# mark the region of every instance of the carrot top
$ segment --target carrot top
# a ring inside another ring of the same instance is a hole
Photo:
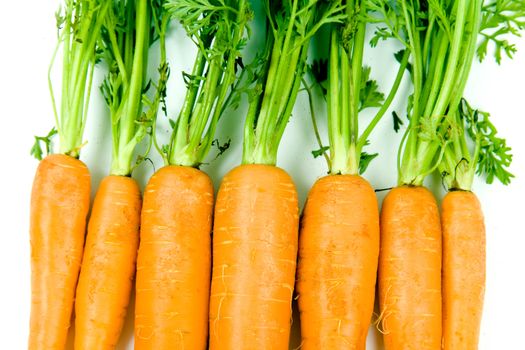
[[[325,24],[342,21],[345,16],[342,12],[343,6],[337,1],[304,0],[282,1],[274,1],[264,0],[263,5],[267,20],[266,47],[246,69],[248,77],[252,84],[249,93],[249,107],[244,132],[243,164],[262,164],[275,165],[279,143],[291,114],[306,68],[306,59],[310,38]]]
[[[522,1],[508,1],[504,0],[486,1],[451,0],[422,2],[405,0],[394,2],[383,0],[371,0],[371,6],[379,15],[377,19],[379,25],[373,40],[395,37],[403,44],[411,57],[410,63],[407,67],[413,84],[413,93],[409,98],[407,112],[409,123],[398,154],[399,183],[406,185],[422,185],[424,178],[439,167],[450,173],[447,182],[461,182],[460,188],[470,188],[475,167],[479,160],[486,163],[481,165],[482,170],[497,176],[505,180],[509,176],[503,169],[511,162],[506,146],[495,151],[494,145],[502,142],[496,137],[481,137],[483,126],[479,125],[479,137],[490,144],[485,155],[491,159],[486,161],[477,156],[465,158],[468,170],[458,177],[454,169],[463,168],[464,156],[468,154],[463,127],[466,121],[465,110],[466,105],[461,102],[470,70],[476,54],[481,59],[486,56],[488,44],[494,43],[496,60],[500,62],[502,50],[510,57],[516,49],[504,39],[507,34],[517,34],[517,29],[524,25],[525,6]],[[486,166],[488,163],[497,163],[498,167]],[[396,119],[397,127],[403,121]]]
[[[310,86],[304,81],[305,89],[308,93],[311,105],[313,101],[312,90],[315,86],[320,86],[326,95],[328,107],[329,147],[323,147],[320,136],[316,135],[319,141],[320,149],[312,153],[316,156],[324,154],[328,164],[330,174],[356,174],[364,172],[372,159],[376,157],[377,153],[371,154],[361,151],[368,143],[368,138],[376,125],[385,114],[397,92],[408,63],[408,52],[397,53],[401,63],[394,81],[386,98],[384,94],[380,92],[376,80],[371,78],[371,68],[363,64],[363,57],[365,49],[365,37],[367,26],[376,19],[371,17],[373,12],[366,0],[358,0],[347,2],[341,1],[345,6],[343,23],[332,24],[330,35],[329,54],[328,61],[318,60],[309,68],[309,72],[314,81]],[[368,108],[379,108],[373,118],[359,136],[359,113]],[[312,118],[317,134],[314,110],[311,106]],[[330,158],[324,153],[330,149]],[[377,42],[370,42],[374,47]]]
[[[159,106],[164,100],[167,79],[169,72],[165,56],[164,41],[166,29],[169,21],[164,9],[162,0],[138,0],[132,1],[121,0],[113,1],[104,24],[101,45],[100,57],[106,64],[109,71],[101,87],[102,92],[110,111],[112,138],[112,161],[110,174],[129,176],[133,168],[132,162],[134,150],[137,146],[151,130]],[[160,75],[156,84],[148,80],[147,67],[149,47],[158,38],[160,42],[161,52],[161,62],[158,69]],[[154,95],[151,99],[147,93],[151,86],[155,87]],[[144,159],[144,156],[138,156],[137,163]]]
[[[90,0],[80,1],[66,0],[56,13],[58,40],[48,71],[48,84],[51,96],[56,128],[52,129],[46,137],[35,137],[35,143],[31,150],[31,154],[38,159],[42,159],[43,151],[41,147],[42,141],[48,154],[51,150],[51,138],[58,133],[59,139],[59,153],[78,158],[83,144],[83,133],[87,117],[95,63],[96,63],[96,51],[102,25],[106,17],[111,1],[105,0]],[[61,93],[59,106],[57,105],[51,77],[55,60],[60,48],[62,49]]]
[[[217,122],[228,106],[232,106],[232,97],[236,88],[236,71],[241,58],[240,53],[245,44],[248,31],[247,25],[252,17],[252,12],[247,1],[243,0],[204,1],[196,0],[186,0],[182,1],[168,0],[166,4],[166,8],[172,18],[179,20],[189,36],[198,48],[192,72],[182,74],[187,88],[185,99],[178,118],[169,122],[173,129],[170,143],[162,147],[155,143],[166,164],[179,165],[197,167],[203,162],[213,142]]]

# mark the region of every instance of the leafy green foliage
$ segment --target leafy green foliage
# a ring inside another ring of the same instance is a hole
[[[363,66],[361,76],[361,88],[359,93],[360,101],[358,111],[361,111],[367,108],[376,107],[381,107],[382,103],[384,100],[384,94],[379,91],[379,87],[376,80],[370,78],[371,68],[367,66]]]
[[[506,140],[497,135],[497,129],[489,119],[490,115],[489,113],[474,109],[469,105],[465,99],[462,99],[459,111],[460,116],[466,124],[466,129],[470,138],[475,142],[479,152],[477,168],[477,174],[486,176],[487,183],[491,184],[496,177],[501,183],[505,185],[509,184],[514,175],[507,170],[512,161],[511,148],[507,146]]]
[[[250,32],[248,24],[253,19],[253,13],[247,1],[221,0],[167,0],[166,8],[170,16],[180,22],[188,35],[198,48],[192,73],[184,72],[183,77],[187,89],[184,103],[177,120],[173,125],[173,132],[170,145],[158,150],[164,153],[165,163],[189,166],[200,166],[212,146],[218,144],[214,139],[215,129],[219,119],[227,108],[237,108],[241,100],[241,93],[247,90],[245,76],[249,76],[252,72],[238,74],[244,66],[241,56],[241,52],[245,46]]]
[[[373,47],[377,46],[379,42],[392,38],[397,39],[402,42],[405,42],[406,38],[405,18],[402,13],[401,2],[389,0],[370,0],[366,2],[369,10],[365,15],[367,22],[376,24],[377,26],[370,41],[370,45]]]
[[[322,156],[331,148],[328,146],[322,146],[322,147],[316,150],[311,151],[312,154],[314,158],[316,158],[320,156]]]
[[[369,154],[366,152],[362,152],[360,156],[359,167],[359,173],[362,174],[366,171],[368,167],[372,160],[378,156],[378,153],[370,154]]]
[[[100,37],[101,27],[106,18],[111,2],[110,0],[65,0],[55,14],[58,39],[57,45],[51,61],[48,73],[48,83],[51,96],[56,127],[59,138],[60,147],[59,152],[78,158],[80,149],[83,143],[83,135],[88,111],[94,67],[97,61],[98,45]],[[62,48],[62,82],[59,106],[56,101],[51,77],[55,59],[60,47]],[[38,155],[38,146],[34,150]]]
[[[100,88],[110,111],[112,129],[113,155],[111,173],[117,175],[129,175],[132,169],[132,159],[135,148],[147,135],[151,135],[159,107],[166,113],[166,85],[170,72],[165,55],[165,36],[169,19],[162,0],[139,0],[133,1],[119,0],[113,1],[103,26],[99,49],[97,53],[99,59],[106,64],[108,72]],[[160,40],[161,61],[158,68],[159,77],[154,82],[147,74],[148,53],[150,45],[156,40]],[[146,158],[152,142],[150,137],[146,154],[137,156],[135,167]]]
[[[330,33],[329,60],[315,60],[307,68],[310,79],[313,83],[309,86],[304,82],[305,88],[309,95],[310,109],[315,134],[320,148],[311,153],[316,157],[322,155],[326,158],[330,173],[337,174],[358,174],[360,170],[365,171],[371,160],[375,158],[378,154],[368,154],[361,149],[367,144],[368,137],[387,111],[399,88],[404,73],[408,65],[408,54],[406,50],[401,50],[396,56],[400,64],[397,74],[387,96],[382,93],[376,80],[371,78],[371,68],[363,64],[363,54],[365,50],[365,41],[367,28],[370,23],[378,23],[382,20],[378,14],[388,10],[388,6],[367,0],[363,1],[347,2],[341,1],[342,9],[337,21],[332,23]],[[320,88],[328,103],[328,123],[330,147],[323,147],[316,124],[312,100],[311,91],[315,86]],[[376,114],[359,136],[359,113],[368,108],[377,108]],[[385,39],[397,36],[387,29],[383,30],[379,29],[379,35]],[[376,45],[380,39],[378,36],[372,46]],[[329,148],[330,156],[325,153]]]
[[[30,151],[30,154],[38,160],[42,160],[43,156],[43,152],[42,150],[41,143],[44,143],[45,149],[45,153],[46,155],[50,154],[52,138],[57,134],[57,130],[53,127],[50,131],[46,136],[35,136],[35,142],[32,147]]]
[[[510,36],[521,36],[520,31],[525,28],[525,1],[521,0],[492,0],[485,3],[482,9],[483,14],[480,31],[482,36],[482,39],[477,49],[477,56],[481,62],[486,56],[490,42],[494,47],[494,56],[497,63],[500,64],[504,53],[508,58],[512,58],[517,49],[514,44],[509,42],[507,38]]]
[[[328,89],[328,120],[330,147],[330,172],[336,174],[356,174],[364,170],[375,156],[362,151],[372,131],[383,117],[391,104],[400,86],[401,81],[408,66],[408,54],[406,50],[401,50],[396,54],[399,64],[396,76],[386,96],[380,91],[378,82],[371,77],[371,68],[363,63],[367,30],[372,23],[375,33],[370,43],[373,48],[382,40],[393,38],[402,40],[407,31],[403,26],[404,20],[401,15],[399,2],[365,0],[361,1],[345,2],[345,18],[341,24],[332,25],[330,41]],[[367,108],[377,108],[376,113],[360,134],[360,113]]]
[[[246,23],[252,20],[253,14],[249,7],[239,5],[238,1],[226,0],[167,0],[166,7],[173,19],[178,19],[185,29],[187,34],[198,46],[202,51],[208,53],[208,60],[215,56],[223,56],[227,54],[231,54],[232,50],[239,51],[232,56],[239,57],[239,53],[246,44],[246,37],[241,37],[233,42],[228,42],[227,38],[231,38],[231,33],[242,32],[247,29]],[[214,38],[221,39],[214,45],[210,45],[210,41]]]
[[[248,92],[249,108],[245,126],[245,138],[243,154],[243,163],[270,164],[276,164],[277,150],[288,121],[305,73],[308,69],[306,61],[308,46],[311,38],[323,25],[342,22],[345,17],[343,12],[344,6],[341,1],[306,0],[274,1],[264,0],[263,5],[267,20],[267,31],[265,49],[257,55],[258,61],[254,69],[257,73],[252,76],[257,79],[252,81],[251,88]]]
[[[403,124],[403,122],[401,118],[399,116],[396,111],[394,111],[392,112],[393,122],[393,128],[396,133],[400,130],[400,128]]]
[[[439,168],[446,174],[448,184],[469,190],[474,175],[472,164],[479,164],[478,173],[486,173],[489,183],[496,177],[507,183],[510,178],[505,168],[510,162],[509,149],[503,140],[497,137],[492,124],[477,111],[478,118],[471,119],[469,134],[475,133],[478,144],[477,152],[471,155],[465,139],[465,132],[460,132],[464,120],[458,116],[461,100],[475,55],[481,60],[487,55],[489,45],[494,45],[494,57],[499,64],[503,55],[512,56],[517,48],[506,40],[511,35],[519,35],[525,24],[525,0],[503,0],[475,1],[461,0],[453,1],[431,0],[421,2],[411,1],[371,0],[369,7],[374,10],[370,17],[378,27],[371,41],[373,46],[383,39],[395,38],[404,46],[404,50],[394,55],[399,62],[407,51],[410,55],[410,63],[407,67],[414,90],[408,99],[407,112],[409,123],[399,155],[400,183],[420,185],[426,175]],[[394,130],[398,131],[401,124],[398,115],[394,114]]]

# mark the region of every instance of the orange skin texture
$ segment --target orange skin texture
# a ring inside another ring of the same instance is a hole
[[[288,350],[291,321],[291,307],[295,278],[298,232],[298,202],[296,189],[290,176],[282,169],[268,165],[241,165],[228,173],[221,184],[218,194],[215,212],[213,244],[213,263],[209,321],[210,325],[210,350],[274,349],[279,350]]]
[[[403,186],[392,189],[384,200],[381,213],[381,243],[379,265],[379,278],[380,325],[383,333],[386,350],[440,350],[442,338],[441,262],[442,256],[442,242],[439,212],[434,195],[424,187]]]
[[[299,309],[301,314],[302,349],[365,349],[367,335],[374,307],[374,300],[379,249],[379,211],[374,191],[368,182],[360,176],[350,175],[328,175],[318,180],[310,190],[303,214],[299,243],[299,260],[297,285]]]
[[[145,189],[137,266],[135,318],[135,350],[189,349],[193,350],[207,349],[208,327],[207,323],[211,267],[211,231],[213,208],[213,186],[211,180],[204,172],[190,167],[176,166],[167,166],[154,173]]]
[[[365,349],[368,330],[372,318],[379,250],[379,212],[375,192],[367,181],[360,176],[350,175],[329,175],[318,180],[310,190],[303,214],[299,242],[299,258],[297,287],[298,293],[298,302],[301,318],[302,350],[314,349]]]
[[[141,200],[140,190],[136,181],[130,177],[116,176],[107,176],[102,180],[95,198],[88,226],[88,230],[75,301],[75,335],[74,346],[75,350],[106,350],[115,349],[123,326],[130,297],[134,277],[139,235]]]
[[[466,191],[453,191],[446,194],[442,203],[443,259],[443,350],[473,350],[478,349],[478,344],[485,288],[485,255],[486,243],[484,219],[480,203],[474,193]]]
[[[82,258],[86,223],[90,200],[90,174],[84,163],[74,158],[59,153],[47,157],[40,162],[34,179],[31,199],[30,224],[31,264],[31,316],[28,349],[63,350],[65,346],[73,308],[75,291]]]

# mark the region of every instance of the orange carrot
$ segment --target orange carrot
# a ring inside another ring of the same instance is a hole
[[[374,191],[366,180],[356,175],[329,175],[317,181],[309,193],[303,215],[299,242],[298,291],[298,301],[301,319],[302,349],[365,349],[367,335],[373,310],[379,249],[379,215],[377,201]]]
[[[145,189],[137,267],[135,321],[135,350],[152,349],[156,350],[169,349],[206,349],[208,324],[207,326],[211,261],[211,227],[213,208],[213,186],[211,180],[205,173],[194,168],[181,166],[166,166],[153,175]]]
[[[434,196],[425,187],[409,186],[403,186],[392,189],[384,200],[381,215],[381,243],[379,265],[379,292],[380,312],[386,350],[441,350],[442,326],[441,297],[441,262],[442,242],[438,208]]]
[[[281,169],[274,166],[253,164],[239,166],[228,173],[222,183],[218,193],[215,214],[213,244],[213,264],[210,303],[210,350],[228,349],[288,349],[291,319],[291,304],[294,286],[297,248],[298,222],[298,202],[295,187],[289,175]]]
[[[88,229],[86,251],[83,259],[76,303],[77,312],[75,350],[102,349],[115,350],[123,326],[133,284],[138,250],[141,208],[141,198],[139,186],[131,176],[132,172],[148,153],[139,156],[135,155],[138,146],[152,128],[160,104],[163,99],[167,77],[167,68],[164,46],[165,31],[169,22],[166,9],[146,0],[120,2],[118,6],[109,5],[108,20],[104,22],[105,35],[100,38],[100,55],[109,69],[101,89],[109,109],[112,141],[110,175],[103,180],[98,191]],[[161,54],[157,81],[151,84],[155,87],[149,99],[140,98],[152,80],[147,70],[147,58],[150,46],[157,38]],[[127,40],[113,40],[124,36]]]
[[[475,194],[469,191],[452,191],[445,196],[442,205],[443,253],[443,350],[473,350],[478,348],[478,343],[483,304],[485,285],[485,231],[483,215],[480,204]]]
[[[55,154],[47,157],[41,161],[37,170],[32,188],[30,227],[31,251],[31,282],[32,292],[29,349],[62,350],[65,346],[73,307],[73,303],[83,250],[86,220],[90,198],[90,176],[87,167],[80,160],[61,154]]]
[[[95,199],[88,227],[88,231],[80,275],[77,289],[75,305],[75,339],[74,346],[76,350],[107,349],[115,349],[120,335],[129,301],[135,269],[135,265],[138,243],[138,237],[141,203],[140,192],[137,182],[130,177],[118,176],[108,176],[102,180]]]

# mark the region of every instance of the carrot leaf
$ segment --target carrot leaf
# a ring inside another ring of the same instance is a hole
[[[372,40],[373,45],[386,38],[396,38],[404,47],[404,53],[396,53],[398,62],[403,54],[410,53],[410,63],[406,65],[412,80],[413,91],[408,100],[407,116],[409,121],[398,156],[399,184],[421,185],[427,175],[440,168],[447,180],[452,176],[457,186],[469,189],[479,160],[479,172],[486,173],[488,182],[497,176],[507,182],[509,177],[505,169],[509,162],[506,144],[487,131],[492,129],[480,120],[470,125],[477,125],[469,132],[476,134],[475,138],[479,144],[479,150],[474,155],[470,154],[468,144],[465,139],[464,124],[468,123],[461,106],[463,94],[470,70],[476,55],[481,59],[485,58],[490,42],[495,45],[495,59],[499,63],[503,54],[511,57],[515,51],[514,45],[506,41],[507,35],[518,35],[524,24],[525,2],[518,0],[470,1],[466,0],[450,1],[430,0],[426,2],[408,1],[371,0],[371,6],[375,11],[371,19],[378,27]],[[395,132],[399,130],[402,121],[393,113]]]
[[[401,118],[399,116],[396,111],[394,111],[392,112],[393,122],[393,128],[396,133],[400,130],[400,128],[403,124],[403,122]]]
[[[311,152],[314,158],[316,158],[320,156],[322,156],[331,148],[328,146],[324,146],[320,148]]]
[[[378,23],[381,14],[387,14],[394,22],[396,12],[373,1],[356,1],[352,2],[342,2],[342,20],[338,23],[331,24],[328,60],[326,69],[327,73],[325,79],[324,67],[319,64],[312,66],[312,75],[320,86],[327,79],[327,102],[330,155],[328,164],[331,174],[355,174],[365,171],[369,164],[378,155],[365,153],[362,150],[374,128],[384,116],[397,92],[408,65],[408,53],[404,52],[398,53],[399,59],[399,65],[396,77],[387,95],[380,92],[378,82],[372,78],[371,68],[363,63],[366,32],[369,25]],[[377,27],[374,38],[370,43],[372,47],[377,45],[380,40],[396,37],[397,29],[389,23],[385,28]],[[359,121],[359,116],[362,111],[369,108],[378,110],[360,134]]]
[[[489,113],[472,108],[466,100],[462,98],[458,111],[457,122],[454,126],[450,125],[449,129],[455,142],[450,144],[447,148],[439,169],[448,188],[452,189],[471,190],[475,174],[485,177],[486,183],[491,184],[496,179],[506,186],[514,176],[508,169],[512,161],[511,148],[507,146],[505,139],[499,137],[497,130],[491,121]],[[472,141],[473,147],[467,145],[466,136]]]
[[[52,138],[57,134],[57,130],[53,127],[50,131],[46,136],[34,136],[35,142],[32,147],[30,151],[30,154],[38,160],[42,160],[43,156],[43,151],[41,145],[41,143],[43,143],[45,147],[45,153],[46,155],[50,154]]]
[[[373,79],[370,79],[371,68],[367,66],[363,66],[361,76],[361,82],[360,84],[361,88],[359,94],[359,104],[358,111],[361,111],[367,108],[374,108],[381,107],[384,101],[385,97],[383,93],[379,91],[379,87],[377,81]]]
[[[525,23],[525,2],[521,0],[466,0],[450,1],[430,0],[425,2],[407,1],[371,0],[371,8],[376,10],[371,20],[378,26],[372,43],[387,38],[395,38],[406,48],[395,56],[399,62],[402,55],[410,54],[410,63],[406,65],[411,78],[413,90],[407,101],[407,114],[409,122],[399,149],[398,158],[399,185],[422,185],[425,176],[439,169],[449,187],[470,190],[475,173],[485,174],[488,182],[496,178],[507,184],[512,176],[507,169],[511,161],[510,150],[503,139],[496,135],[494,126],[488,120],[488,114],[472,110],[463,99],[463,94],[473,62],[476,56],[481,60],[486,56],[490,45],[494,45],[495,60],[500,64],[503,54],[512,57],[516,49],[514,45],[507,41],[509,36],[518,36]],[[394,114],[394,131],[398,131],[401,124],[398,115]],[[477,145],[473,151],[467,137]]]
[[[78,158],[80,150],[83,144],[83,135],[87,116],[93,77],[94,67],[97,62],[97,55],[102,25],[105,20],[111,1],[107,0],[66,0],[59,8],[55,14],[58,38],[58,42],[48,70],[48,82],[55,119],[56,128],[59,138],[59,152]],[[53,66],[60,48],[62,56],[61,87],[60,101],[56,101],[52,78]],[[33,155],[42,155],[39,145],[35,145]]]
[[[525,28],[525,1],[521,0],[494,0],[485,2],[482,9],[481,32],[482,39],[477,49],[477,56],[481,62],[486,56],[490,42],[494,48],[494,57],[497,63],[500,64],[504,53],[508,58],[512,58],[514,54],[517,50],[514,44],[508,41],[508,36],[521,36],[520,31]]]
[[[105,63],[108,72],[100,88],[110,112],[112,136],[113,154],[110,174],[127,176],[131,174],[132,170],[146,158],[152,143],[151,137],[145,154],[138,156],[133,163],[134,153],[139,143],[152,132],[159,106],[163,105],[165,110],[166,85],[169,74],[169,67],[166,61],[165,46],[165,36],[169,19],[163,6],[164,0],[139,0],[133,1],[120,0],[113,1],[103,25],[100,58]],[[156,40],[160,41],[161,61],[158,68],[158,78],[155,82],[147,75],[147,68],[149,47]]]
[[[362,174],[366,171],[371,161],[377,157],[378,155],[378,153],[376,153],[370,154],[366,152],[362,152],[360,156],[359,167],[359,173]]]
[[[277,160],[277,153],[280,141],[292,112],[293,107],[307,69],[307,53],[311,37],[323,26],[327,24],[340,22],[344,19],[342,1],[299,0],[285,1],[284,2],[264,0],[263,4],[267,21],[265,49],[257,57],[255,63],[251,68],[255,73],[251,82],[251,88],[248,92],[249,107],[244,132],[243,164],[264,164],[275,165]]]
[[[169,145],[158,148],[166,163],[196,167],[202,164],[212,145],[220,146],[214,138],[216,126],[220,118],[228,108],[237,108],[240,102],[239,93],[243,89],[241,77],[237,74],[239,66],[242,66],[241,52],[246,44],[249,33],[248,23],[252,20],[253,14],[247,1],[221,0],[168,0],[165,6],[170,16],[180,22],[188,35],[198,48],[192,72],[183,72],[183,78],[187,88],[183,106],[176,121],[172,123],[173,131]],[[219,149],[220,155],[226,150]]]

